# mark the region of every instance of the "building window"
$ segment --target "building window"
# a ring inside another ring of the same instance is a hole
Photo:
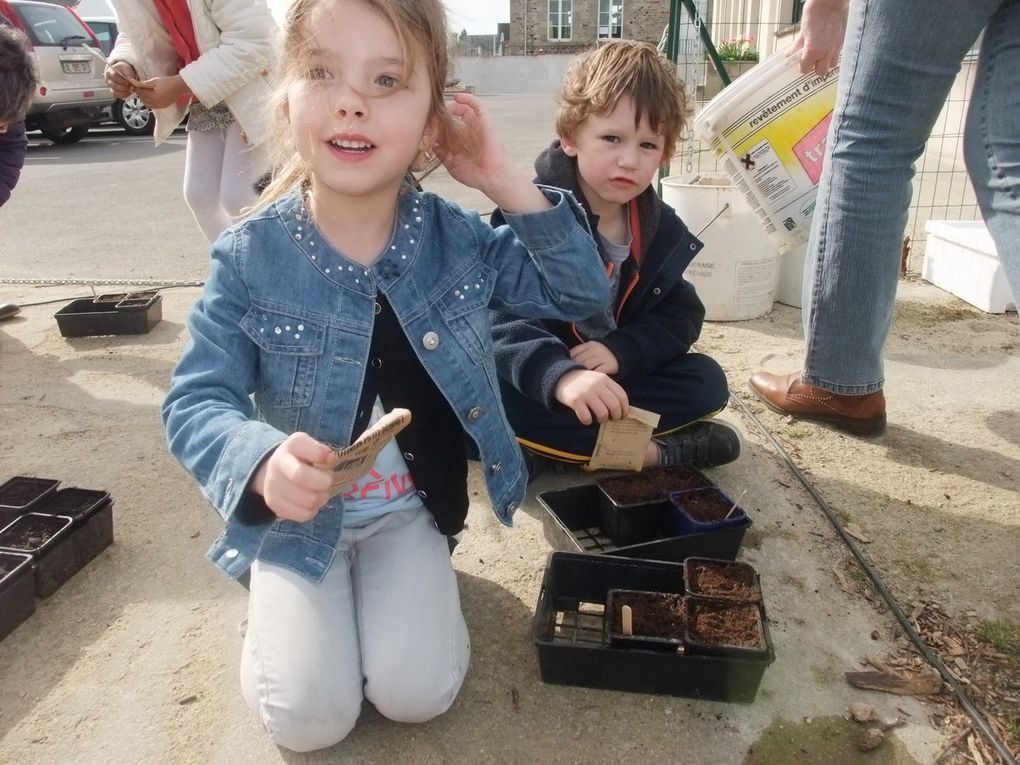
[[[794,0],[793,4],[792,17],[791,21],[795,24],[800,23],[802,16],[803,10],[806,0]]]
[[[559,41],[570,40],[572,31],[572,0],[548,0],[548,39]]]
[[[599,0],[598,9],[598,39],[622,39],[622,31],[623,0]]]

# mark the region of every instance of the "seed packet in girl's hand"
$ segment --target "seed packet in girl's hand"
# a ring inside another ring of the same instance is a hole
[[[395,437],[411,420],[411,411],[396,407],[364,431],[361,436],[348,446],[336,450],[330,462],[315,465],[333,470],[334,474],[330,494],[334,496],[347,487],[352,481],[368,472],[372,467],[380,451],[384,448],[391,438]]]

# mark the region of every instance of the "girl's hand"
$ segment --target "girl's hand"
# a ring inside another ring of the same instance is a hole
[[[258,469],[251,483],[252,490],[263,497],[270,510],[280,518],[300,522],[306,522],[314,518],[330,498],[331,474],[325,469],[314,467],[312,463],[323,463],[329,460],[333,453],[331,448],[304,433],[294,433],[289,436]]]
[[[123,61],[108,63],[104,71],[104,77],[107,84],[111,89],[115,97],[125,99],[132,93],[133,87],[130,80],[138,80],[137,70],[130,64]]]
[[[607,375],[616,374],[619,370],[618,360],[608,347],[598,341],[589,341],[570,348],[570,358],[578,363],[583,365],[586,369],[601,372]]]
[[[134,91],[142,102],[150,109],[166,108],[174,104],[182,97],[193,95],[182,78],[178,75],[172,76],[156,77],[145,81],[146,85],[151,86],[151,89],[135,88]]]
[[[580,422],[587,427],[595,421],[602,423],[608,420],[619,420],[627,414],[629,403],[625,390],[607,375],[595,371],[574,369],[564,374],[557,383],[554,394],[557,401],[572,409]]]
[[[848,11],[848,0],[808,0],[803,9],[800,29],[792,47],[786,55],[792,55],[800,51],[800,69],[802,73],[814,72],[818,75],[825,75],[837,64],[845,36]]]
[[[530,213],[548,209],[552,205],[546,198],[516,166],[509,162],[503,147],[478,98],[468,93],[456,93],[447,108],[456,118],[443,146],[437,147],[437,153],[452,177],[461,183],[480,190],[505,212],[516,213]]]

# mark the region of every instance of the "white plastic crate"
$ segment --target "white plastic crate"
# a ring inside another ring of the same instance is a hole
[[[928,220],[925,225],[927,238],[922,268],[922,278],[988,313],[1003,313],[1008,310],[1016,310],[1016,301],[1012,293],[992,239],[983,221],[942,221]]]

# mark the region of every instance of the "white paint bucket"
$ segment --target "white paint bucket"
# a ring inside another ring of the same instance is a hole
[[[693,284],[706,309],[706,320],[729,321],[757,318],[771,310],[773,304],[777,269],[777,252],[743,195],[724,173],[704,173],[689,177],[674,176],[661,179],[663,202],[674,208],[686,225],[706,245],[685,271],[684,277]]]
[[[803,307],[803,284],[808,242],[803,242],[793,246],[780,254],[778,274],[775,296],[776,301],[788,306],[799,308]]]

